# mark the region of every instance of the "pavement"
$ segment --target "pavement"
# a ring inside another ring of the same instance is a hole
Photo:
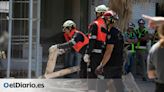
[[[140,79],[135,79],[137,84],[138,84],[138,85],[142,92],[156,92],[154,91],[155,89],[155,83],[151,81],[143,81]]]
[[[50,80],[47,81],[48,85],[47,91],[48,90],[50,90],[50,92],[53,90],[53,92],[88,92],[87,89],[87,85],[86,83],[82,83],[82,81],[75,79],[60,79],[58,80],[52,80],[48,81]],[[134,80],[136,81],[136,82],[141,91],[140,92],[154,92],[155,86],[153,82],[151,81],[141,81],[143,80],[138,78]],[[127,91],[130,92],[137,92],[139,91]],[[130,84],[133,85],[133,84],[134,83]]]

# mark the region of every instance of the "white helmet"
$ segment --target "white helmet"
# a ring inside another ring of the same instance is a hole
[[[72,20],[68,20],[64,22],[63,27],[64,28],[69,27],[73,27],[71,26],[76,27],[76,25]]]
[[[109,8],[104,5],[98,5],[100,6],[95,7],[95,11],[99,13],[104,12],[106,12],[108,9]]]

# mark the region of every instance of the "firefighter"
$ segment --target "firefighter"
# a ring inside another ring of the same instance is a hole
[[[97,78],[97,77],[94,72],[96,67],[97,67],[98,63],[100,62],[103,55],[103,51],[105,47],[106,35],[107,31],[107,27],[105,21],[106,20],[102,18],[102,15],[105,14],[103,13],[107,11],[107,7],[104,5],[100,5],[95,8],[96,16],[97,17],[90,26],[89,29],[90,34],[89,39],[89,43],[88,47],[86,51],[86,54],[84,56],[84,61],[88,63],[89,61],[90,63],[91,71],[89,75],[90,78]]]
[[[96,21],[100,16],[101,18],[104,13],[105,12],[108,10],[108,7],[104,5],[99,5],[96,7],[95,8],[96,19],[93,21]],[[93,24],[93,22],[89,24],[88,29],[91,29],[90,28]],[[88,31],[89,37],[91,33],[90,30]]]
[[[103,74],[105,79],[109,79],[109,85],[110,85],[109,91],[112,92],[123,92],[123,84],[121,78],[122,74],[123,60],[124,62],[123,57],[123,55],[124,41],[122,33],[116,26],[116,21],[118,20],[118,16],[115,14],[111,16],[110,13],[112,11],[107,11],[109,12],[104,13],[104,16],[106,20],[109,20],[106,22],[109,22],[110,26],[109,30],[107,34],[106,46],[104,55],[101,61],[97,67],[95,71],[96,75],[100,75]],[[116,87],[113,89],[117,89],[115,91],[111,89],[110,88],[112,87]]]
[[[147,48],[146,50],[147,43],[149,39],[148,31],[146,27],[145,26],[145,20],[141,19],[138,20],[138,26],[140,27],[137,28],[135,33],[136,33],[138,40],[136,48],[136,57],[138,60],[137,61],[139,62],[137,62],[140,67],[140,69],[141,69],[143,70],[139,70],[139,72],[142,76],[143,81],[146,81],[146,59],[147,55],[146,57],[147,53]]]
[[[125,39],[125,44],[128,45],[127,51],[127,55],[128,59],[126,61],[128,62],[125,62],[125,66],[124,67],[125,73],[133,72],[131,73],[135,74],[135,64],[134,60],[136,51],[135,50],[135,46],[138,40],[136,35],[135,32],[135,26],[131,21],[129,24],[128,22],[128,27],[127,32],[124,33],[124,39],[125,37],[124,41]]]
[[[84,54],[86,47],[89,42],[89,40],[87,36],[83,33],[77,30],[79,29],[76,28],[76,24],[71,20],[68,20],[64,22],[63,27],[64,37],[66,41],[66,42],[61,44],[57,44],[57,48],[59,49],[59,54],[62,54],[66,52],[67,50],[67,52],[71,50],[75,51],[73,52],[77,52],[83,54]],[[67,59],[67,62],[72,62],[76,63],[78,61],[68,61]],[[55,49],[56,45],[54,45],[50,47],[52,50],[53,46]]]
[[[94,79],[98,78],[96,74],[95,75],[95,70],[102,58],[105,46],[106,36],[107,32],[107,28],[106,23],[104,18],[102,18],[103,14],[109,9],[104,5],[100,5],[96,7],[95,8],[96,18],[90,25],[88,29],[89,31],[89,43],[87,48],[86,53],[84,56],[85,66],[87,69],[88,70],[84,73],[87,73],[87,77],[92,79]],[[90,91],[95,90],[96,88],[95,84],[97,84],[96,82],[98,81],[90,80],[89,81],[88,87]]]
[[[114,17],[111,17],[111,21],[110,19],[106,19],[106,17],[102,16],[102,19],[104,19],[106,27],[106,32],[103,37],[105,37],[104,40],[102,38],[101,43],[100,43],[99,39],[96,39],[95,48],[93,48],[91,55],[90,53],[91,65],[90,63],[91,67],[91,72],[89,73],[89,77],[92,78],[97,78],[100,80],[97,80],[95,84],[97,85],[95,86],[97,90],[97,92],[104,92],[106,89],[106,84],[103,82],[105,82],[103,74],[98,74],[95,72],[97,67],[99,66],[100,62],[101,62],[104,55],[104,54],[106,47],[106,41],[108,30],[110,30],[111,27],[109,26],[114,22],[112,18]],[[107,16],[113,16],[114,15],[113,11],[109,11],[107,14],[109,15]],[[101,37],[103,35],[100,35],[100,32],[97,37]],[[105,32],[105,29],[103,29],[104,31],[102,32]],[[100,53],[99,51],[100,49]]]
[[[88,29],[89,31],[89,42],[90,42],[87,51],[86,49],[86,54],[84,56],[84,61],[86,62],[80,62],[84,64],[81,64],[83,69],[86,69],[86,70],[83,71],[83,74],[80,74],[85,76],[83,77],[87,77],[88,74],[87,73],[87,64],[89,65],[88,61],[89,63],[90,61],[90,55],[93,54],[94,54],[92,58],[92,59],[96,56],[94,55],[98,55],[99,56],[97,57],[101,57],[102,47],[103,49],[105,44],[103,43],[105,42],[106,30],[107,30],[105,22],[103,18],[102,19],[102,15],[109,9],[104,5],[100,5],[96,7],[95,8],[96,18],[93,22],[93,23],[90,24]],[[94,73],[92,77],[96,78],[96,75],[95,77]],[[88,70],[89,71],[90,71],[89,67]],[[101,60],[96,60],[99,61]],[[96,47],[95,45],[96,43]],[[100,56],[99,55],[100,53]]]
[[[58,48],[60,49],[71,48],[75,49],[73,50],[80,53],[84,53],[85,50],[82,49],[89,43],[89,40],[85,34],[77,30],[76,25],[72,20],[66,20],[68,21],[64,22],[63,27],[64,36],[67,42],[62,44],[58,44]]]

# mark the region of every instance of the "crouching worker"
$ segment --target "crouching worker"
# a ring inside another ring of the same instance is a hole
[[[73,50],[75,52],[79,53],[83,55],[87,46],[88,42],[89,44],[89,40],[88,38],[85,34],[77,30],[76,25],[72,20],[68,20],[64,22],[63,27],[64,36],[66,41],[65,43],[54,45],[50,47],[49,52],[49,58],[45,73],[45,75],[48,74],[52,73],[54,69],[56,61],[57,55],[65,53],[67,51]],[[78,62],[76,61],[68,61],[67,59],[67,62]]]

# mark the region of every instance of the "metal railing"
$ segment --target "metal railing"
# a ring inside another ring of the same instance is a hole
[[[36,76],[39,76],[39,72],[40,72],[38,68],[40,67],[39,65],[40,61],[41,63],[39,54],[41,53],[39,48],[40,44],[40,12],[41,0],[9,0],[4,2],[9,2],[8,4],[9,9],[8,12],[4,12],[6,15],[6,17],[0,17],[0,21],[7,21],[7,23],[8,27],[6,28],[8,31],[9,36],[7,54],[7,68],[6,77],[11,77],[11,63],[13,58],[12,55],[13,46],[23,46],[24,44],[28,44],[28,60],[27,58],[28,64],[28,78],[31,78],[32,76],[32,67],[33,51],[37,53],[34,54],[36,54],[34,59],[35,59],[37,71],[36,72]],[[18,9],[16,14],[15,11],[15,10],[19,8],[15,8],[15,5],[17,5],[17,7],[21,7],[22,9],[23,10],[19,10]],[[19,15],[19,17],[15,17],[14,18],[15,14]],[[28,11],[26,12],[22,11],[25,9],[23,9],[24,8]],[[23,13],[29,13],[27,14],[21,14]],[[24,15],[27,15],[25,18]],[[22,48],[18,48],[18,49],[22,49],[23,50]],[[24,28],[24,30],[20,30]],[[34,6],[37,5],[37,7]],[[33,30],[35,29],[36,31]],[[0,13],[2,13],[1,11]],[[3,24],[2,26],[4,26]]]

